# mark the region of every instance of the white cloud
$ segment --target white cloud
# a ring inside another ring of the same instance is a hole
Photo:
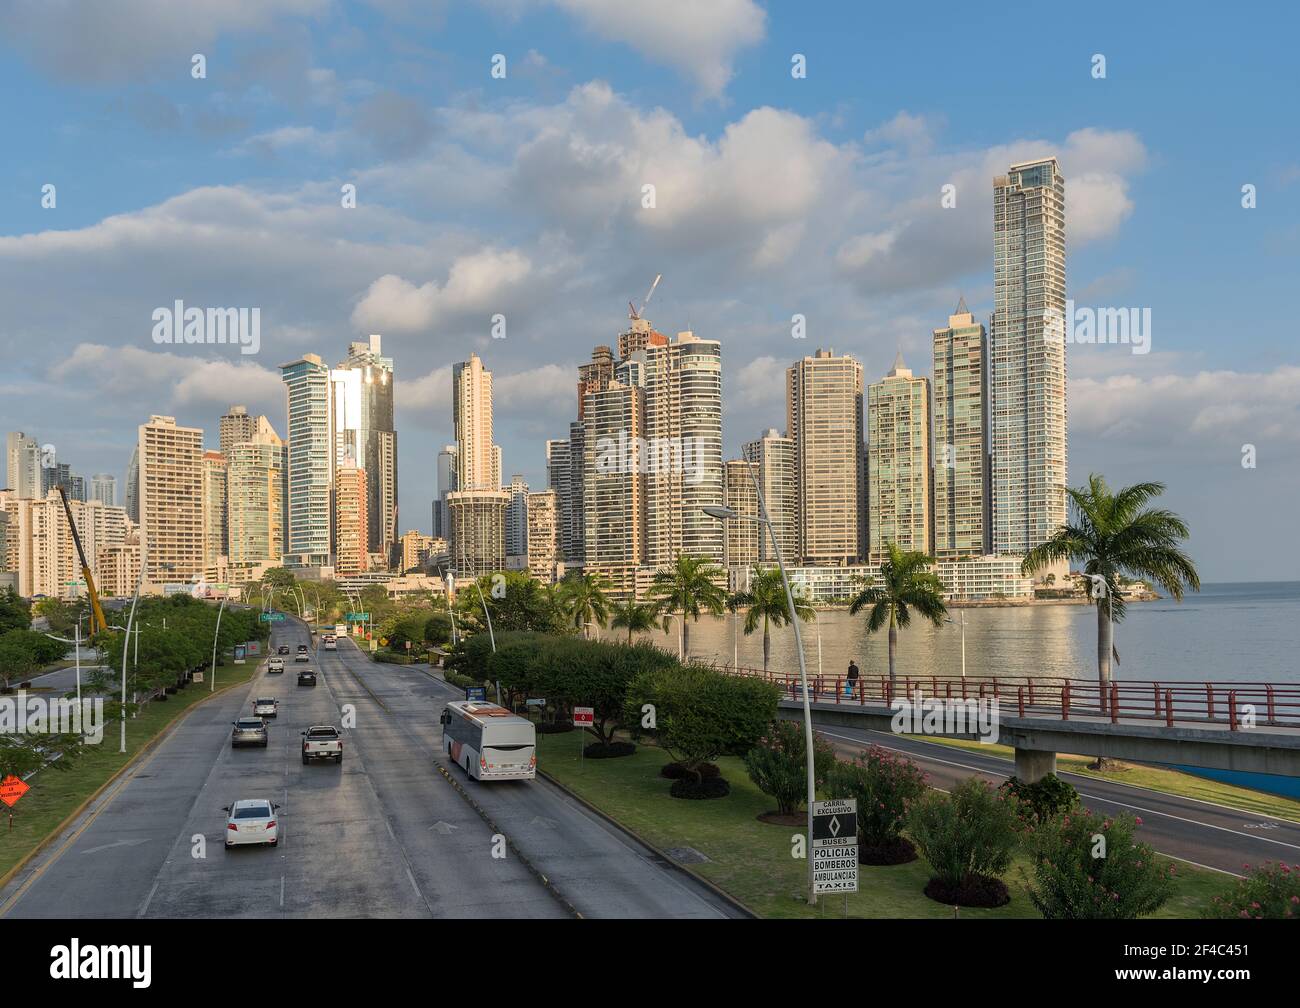
[[[352,318],[356,328],[410,332],[427,331],[448,317],[460,317],[476,312],[483,315],[483,327],[487,329],[489,315],[504,311],[510,306],[507,297],[529,276],[532,267],[527,257],[514,250],[487,249],[458,259],[451,266],[446,283],[441,285],[431,281],[417,286],[397,275],[387,274],[376,279],[353,311]]]

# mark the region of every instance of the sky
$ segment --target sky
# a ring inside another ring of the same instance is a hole
[[[1098,471],[1115,485],[1155,479],[1169,486],[1162,503],[1186,518],[1203,580],[1296,580],[1299,554],[1294,514],[1300,494],[1300,352],[1296,352],[1294,294],[1300,271],[1300,151],[1292,45],[1300,14],[1284,5],[1178,5],[1049,5],[992,19],[976,5],[582,0],[116,0],[0,0],[0,349],[0,430],[26,430],[82,474],[124,473],[138,425],[157,412],[204,429],[211,448],[225,407],[242,402],[288,433],[279,365],[309,351],[337,364],[352,341],[378,332],[396,366],[401,528],[429,529],[438,449],[451,439],[450,365],[476,351],[494,374],[503,471],[544,486],[544,440],[564,436],[576,410],[576,368],[597,344],[612,344],[657,274],[664,276],[645,314],[659,330],[722,340],[725,452],[784,422],[784,368],[821,346],[858,357],[870,382],[884,375],[899,350],[917,374],[931,374],[930,337],[963,298],[986,325],[992,305],[992,178],[1017,161],[1055,154],[1066,179],[1067,295],[1081,306],[1150,308],[1150,352],[1114,344],[1068,347],[1071,485]],[[260,308],[261,348],[155,344],[153,311],[179,300],[191,306]],[[806,317],[806,338],[793,337],[792,316]]]

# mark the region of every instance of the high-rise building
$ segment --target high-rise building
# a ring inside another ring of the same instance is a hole
[[[933,457],[934,555],[939,558],[979,556],[990,553],[988,510],[988,458],[987,443],[988,401],[986,392],[987,350],[985,327],[977,323],[962,299],[945,328],[933,330]]]
[[[456,489],[456,465],[457,445],[445,445],[440,451],[437,458],[436,482],[437,496],[433,506],[433,534],[435,538],[448,538],[450,534],[450,524],[447,512],[446,497],[449,492]]]
[[[474,578],[504,570],[506,565],[504,535],[505,510],[510,498],[508,491],[484,489],[480,490],[460,490],[451,492],[447,498],[451,525],[450,562],[459,578]]]
[[[138,525],[140,520],[139,499],[139,452],[138,443],[133,448],[128,462],[124,501],[127,513],[132,522]]]
[[[336,514],[335,574],[341,577],[359,574],[369,569],[367,542],[368,543],[367,472],[349,458],[336,469],[335,506]]]
[[[558,546],[560,559],[566,559],[570,554],[569,544],[571,536],[569,522],[571,509],[570,494],[570,442],[566,439],[548,439],[545,444],[547,488],[555,493],[555,503]]]
[[[91,477],[91,485],[90,498],[109,506],[116,506],[116,492],[117,480],[115,476],[107,474],[96,474]]]
[[[44,498],[18,498],[9,490],[0,495],[0,506],[7,514],[8,535],[14,545],[4,565],[16,574],[17,592],[24,597],[43,595],[67,600],[85,596],[86,589],[79,558],[59,492],[55,489]],[[96,583],[100,583],[100,557],[107,550],[125,542],[128,524],[124,509],[93,502],[70,500],[69,506]]]
[[[522,475],[516,474],[511,477],[511,481],[507,489],[510,495],[510,501],[507,507],[505,518],[505,540],[507,557],[527,557],[527,537],[528,527],[527,512],[529,492],[529,486]]]
[[[578,420],[584,419],[584,399],[587,394],[603,390],[614,378],[614,359],[610,347],[601,344],[593,349],[591,362],[580,366],[577,388],[578,408]]]
[[[203,504],[203,433],[200,428],[180,427],[173,417],[156,415],[138,429],[139,480],[142,550],[147,565],[146,580],[152,583],[181,583],[191,581],[203,573],[204,545]]]
[[[320,566],[329,564],[334,538],[332,496],[335,462],[332,449],[329,369],[317,354],[306,354],[302,358],[279,366],[287,395],[289,461],[288,484],[288,547],[285,563],[298,566]]]
[[[500,455],[493,442],[493,377],[477,356],[471,353],[470,360],[453,365],[453,427],[457,450],[457,490],[501,490]]]
[[[558,565],[562,563],[562,555],[560,551],[558,517],[558,496],[555,490],[547,490],[528,494],[527,518],[528,526],[527,548],[528,568],[531,576],[547,584],[553,584],[557,581]]]
[[[413,569],[418,569],[429,556],[437,537],[426,536],[417,530],[409,530],[400,537],[401,558],[400,563],[400,573],[405,573]]]
[[[805,566],[842,566],[854,564],[866,550],[866,514],[863,421],[863,384],[861,364],[850,355],[836,356],[833,350],[817,350],[815,355],[802,358],[787,370],[787,432],[794,443],[798,504],[798,552]]]
[[[759,512],[757,491],[746,462],[742,460],[730,460],[725,463],[726,482],[725,504],[742,517],[725,522],[726,565],[730,568],[750,569],[760,561],[759,537],[766,535],[765,529],[758,521]]]
[[[769,519],[783,560],[792,564],[798,559],[798,503],[794,440],[773,429],[769,429],[757,439],[742,446],[742,458],[752,466],[753,478],[757,479]],[[776,565],[778,555],[773,551],[772,538],[764,529],[759,540],[759,561],[765,565]]]
[[[218,572],[223,562],[222,558],[227,556],[228,528],[227,498],[228,490],[228,477],[227,460],[222,452],[209,450],[203,453],[202,466],[203,559],[202,564],[205,577],[211,580],[220,580]]]
[[[647,319],[633,316],[628,330],[618,336],[618,356],[620,361],[629,360],[639,351],[645,351],[649,346],[665,346],[668,341],[665,335],[654,330],[652,323]]]
[[[585,561],[586,547],[585,539],[586,525],[584,512],[585,500],[586,430],[583,420],[575,420],[570,423],[568,443],[569,476],[567,492],[567,523],[568,535],[565,556],[566,566],[580,568]]]
[[[219,421],[219,447],[222,454],[228,461],[231,457],[231,451],[234,446],[251,440],[257,428],[257,420],[249,414],[245,405],[231,405]]]
[[[382,355],[380,335],[370,335],[368,342],[350,342],[347,359],[330,372],[334,452],[334,463],[337,467],[348,457],[366,471],[369,553],[389,556],[397,539],[397,446],[394,419],[394,372],[392,359]]]
[[[40,471],[40,494],[42,498],[48,495],[50,491],[60,486],[66,491],[71,499],[80,499],[74,493],[74,476],[68,463],[57,463],[50,465],[43,465]]]
[[[6,437],[6,465],[7,487],[19,498],[33,499],[42,496],[41,479],[40,447],[36,440],[20,431],[8,433]]]
[[[868,392],[868,491],[869,563],[878,563],[887,558],[890,542],[903,550],[931,554],[930,388],[928,379],[914,376],[905,366],[901,351],[884,379],[870,385]]]
[[[231,581],[242,584],[256,577],[258,569],[281,565],[287,546],[288,511],[288,449],[265,416],[258,416],[252,436],[231,446],[228,464],[228,556]]]
[[[720,564],[725,563],[724,532],[720,523],[702,512],[702,506],[715,505],[724,497],[722,442],[721,347],[719,341],[700,339],[688,331],[678,333],[674,341],[645,347],[645,436],[647,443],[645,564],[656,568],[671,564],[680,553]]]
[[[139,530],[134,529],[127,532],[123,543],[106,547],[98,555],[98,568],[95,574],[97,588],[101,597],[127,597],[133,595],[139,580],[141,556]]]
[[[994,180],[994,306],[990,342],[990,448],[992,459],[992,546],[997,554],[1021,554],[1049,539],[1067,518],[1067,429],[1065,344],[1059,325],[1065,311],[1065,183],[1054,157],[1015,165]]]
[[[585,454],[583,467],[584,571],[607,575],[615,592],[635,594],[637,569],[645,563],[646,496],[644,391],[611,380],[603,389],[588,391],[584,397]]]

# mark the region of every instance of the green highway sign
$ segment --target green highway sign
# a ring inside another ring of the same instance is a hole
[[[366,612],[361,613],[346,613],[346,620],[349,621],[364,622],[370,620],[370,613]]]
[[[260,621],[269,623],[274,622],[280,622],[284,620],[286,616],[282,613],[274,612],[264,612],[260,614]]]

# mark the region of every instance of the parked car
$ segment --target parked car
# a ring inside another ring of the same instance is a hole
[[[258,745],[265,748],[269,741],[269,733],[265,721],[260,717],[246,717],[233,722],[231,741],[232,748],[248,745]]]
[[[265,718],[268,717],[273,718],[277,716],[278,702],[277,698],[264,698],[257,698],[254,702],[254,715]]]
[[[268,674],[282,674],[286,668],[282,658],[273,656],[268,661],[267,670]]]
[[[330,725],[316,725],[303,732],[302,753],[302,763],[307,764],[313,759],[332,759],[341,764],[343,756],[343,744],[339,730]]]
[[[315,672],[309,668],[300,670],[297,676],[297,685],[315,687],[317,683],[317,677]]]
[[[263,799],[236,800],[232,805],[223,807],[223,811],[227,813],[227,825],[225,843],[226,850],[237,845],[255,844],[278,845],[279,828],[276,813],[280,806]]]

